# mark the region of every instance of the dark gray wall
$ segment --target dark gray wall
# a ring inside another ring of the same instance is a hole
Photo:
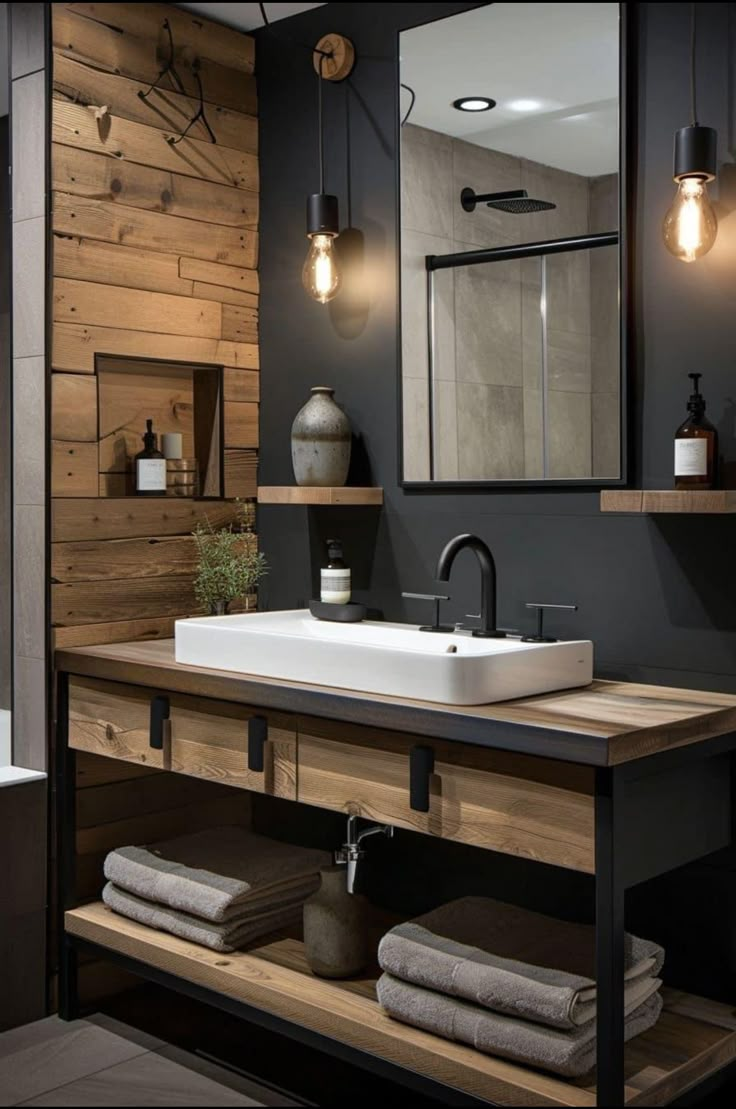
[[[9,139],[8,116],[0,117],[0,709],[10,709],[11,629],[11,604],[12,584],[11,561],[11,503],[10,434],[11,418],[10,301],[9,277],[10,261],[10,225],[8,177],[9,153]]]
[[[594,639],[598,675],[736,692],[736,519],[601,516],[596,492],[411,493],[398,486],[397,328],[396,29],[466,8],[463,4],[340,4],[318,8],[258,35],[262,195],[261,238],[262,484],[290,483],[289,425],[313,384],[332,384],[361,438],[367,477],[386,488],[384,511],[260,508],[259,531],[271,568],[265,602],[272,608],[302,603],[314,589],[311,558],[328,531],[343,536],[358,579],[357,595],[394,619],[418,620],[421,614],[400,600],[401,589],[430,590],[437,552],[449,536],[473,530],[491,544],[499,564],[499,622],[519,627],[527,600],[579,603],[579,615],[555,622],[560,634]],[[721,234],[711,256],[690,267],[670,258],[661,243],[660,226],[672,198],[672,131],[688,122],[689,4],[641,3],[634,38],[638,75],[638,166],[632,167],[630,193],[635,209],[632,380],[634,485],[672,487],[673,432],[684,416],[688,370],[702,370],[710,414],[719,427],[727,462],[736,463],[736,172],[732,163],[734,91],[734,4],[699,3],[699,118],[719,130]],[[315,80],[308,49],[327,31],[343,31],[355,41],[358,63],[348,85],[326,88],[328,189],[338,194],[352,260],[349,288],[326,309],[310,301],[300,286],[300,270],[305,251],[304,196],[317,189]],[[734,882],[728,858],[717,857],[673,883],[655,883],[630,899],[637,919],[646,922],[657,904],[668,911],[648,926],[669,943],[671,975],[718,991],[735,959],[726,912],[710,915],[703,957],[695,961],[674,942],[689,909],[712,895],[726,908]],[[452,583],[452,618],[477,610],[477,573],[469,556],[461,556]],[[568,878],[543,896],[569,910]],[[677,882],[687,878],[690,892],[684,899]],[[494,879],[509,866],[495,860]]]

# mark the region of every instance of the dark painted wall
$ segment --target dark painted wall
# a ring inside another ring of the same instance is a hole
[[[12,585],[11,562],[11,451],[10,427],[11,423],[10,302],[10,228],[9,197],[9,136],[8,115],[0,118],[0,709],[10,709],[11,627],[11,593]]]
[[[261,508],[258,532],[272,567],[265,602],[271,607],[294,607],[313,592],[311,554],[328,531],[342,535],[358,577],[358,595],[393,619],[418,620],[421,613],[403,606],[401,589],[430,590],[438,549],[455,532],[475,531],[491,544],[498,560],[500,623],[519,627],[525,600],[579,603],[579,615],[556,622],[562,636],[587,636],[595,641],[598,675],[736,692],[736,519],[601,516],[596,492],[410,493],[398,485],[396,91],[397,28],[469,7],[461,4],[337,4],[293,18],[258,36],[262,195],[261,240],[262,484],[290,483],[290,422],[313,384],[333,384],[361,439],[371,479],[386,488],[383,512]],[[689,4],[637,4],[638,163],[629,186],[635,207],[633,419],[634,484],[670,488],[673,432],[683,417],[689,370],[702,370],[710,415],[718,423],[726,459],[736,463],[736,177],[731,153],[734,143],[734,4],[698,4],[700,121],[718,128],[722,165],[719,181],[721,230],[712,255],[690,267],[670,258],[662,245],[659,226],[673,195],[671,164],[673,130],[689,122],[688,83]],[[353,259],[349,289],[325,309],[309,300],[300,285],[304,252],[304,196],[316,189],[316,83],[308,50],[322,33],[335,30],[352,37],[359,61],[348,85],[326,88],[328,189],[337,193]],[[667,909],[654,929],[671,945],[671,970],[683,981],[722,987],[724,959],[734,965],[728,915],[712,914],[706,939],[710,968],[676,945],[673,932],[685,929],[687,908],[715,896],[724,907],[734,876],[723,883],[720,868],[730,860],[717,858],[689,873],[686,898],[677,883],[656,883],[630,900],[637,918],[647,922],[655,904]],[[469,555],[462,555],[452,582],[451,617],[477,611],[477,574]],[[569,912],[567,885],[556,882],[550,897]],[[494,882],[507,865],[497,862],[481,864]],[[546,888],[529,874],[518,882]],[[702,936],[702,920],[690,936]]]

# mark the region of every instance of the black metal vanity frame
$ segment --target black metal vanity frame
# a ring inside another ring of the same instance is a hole
[[[346,691],[338,694],[311,687],[264,686],[254,679],[238,675],[238,695],[252,705],[413,732],[420,726],[428,738],[439,738],[590,766],[595,768],[595,852],[596,974],[598,986],[597,1105],[624,1106],[624,909],[627,889],[736,843],[736,733],[707,738],[609,767],[606,745],[596,745],[577,734],[499,721],[485,721],[481,731],[474,719],[438,711],[426,717],[414,705],[375,703]],[[256,1024],[451,1105],[490,1105],[436,1080],[211,989],[65,932],[64,911],[75,906],[75,751],[68,746],[69,672],[57,673],[57,752],[56,765],[58,853],[59,1014],[68,1021],[80,1014],[77,975],[78,956],[83,951],[115,963],[146,981],[154,982]],[[734,1075],[735,1062],[696,1081],[678,1103],[685,1103],[694,1090],[720,1086]],[[135,679],[157,693],[142,668]]]

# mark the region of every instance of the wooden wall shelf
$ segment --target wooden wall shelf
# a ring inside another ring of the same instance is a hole
[[[736,513],[736,490],[650,490],[605,490],[601,492],[600,507],[602,512],[634,513],[707,514],[727,514]]]
[[[271,936],[259,946],[224,956],[115,915],[98,901],[65,913],[66,933],[168,972],[191,983],[214,990],[307,1027],[357,1049],[423,1073],[437,1081],[494,1104],[591,1107],[596,1104],[594,1075],[575,1083],[492,1057],[402,1024],[386,1016],[375,999],[375,977],[368,975],[346,981],[329,981],[313,977],[307,965],[302,944],[294,938]],[[728,1064],[736,1054],[736,1022],[733,1007],[681,993],[665,990],[665,1009],[656,1027],[636,1038],[625,1050],[626,1105],[664,1105],[709,1073]]]
[[[379,487],[316,487],[294,486],[260,486],[257,495],[258,503],[274,505],[344,505],[367,506],[383,504],[383,489]]]

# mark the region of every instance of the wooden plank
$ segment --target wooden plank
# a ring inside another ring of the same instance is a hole
[[[258,419],[259,405],[254,403],[241,403],[230,401],[225,405],[225,425],[224,444],[225,448],[257,448],[259,444],[259,424]]]
[[[600,496],[600,507],[602,512],[633,512],[638,513],[642,511],[643,494],[641,490],[616,490],[602,490]]]
[[[65,194],[106,201],[140,209],[166,213],[214,224],[258,230],[258,194],[240,189],[109,157],[55,142],[52,147],[52,188]]]
[[[202,610],[195,598],[192,577],[122,580],[107,582],[87,582],[56,584],[51,586],[51,618],[53,627],[65,627],[117,621],[135,618],[143,611],[153,616],[188,616],[201,614]]]
[[[77,851],[80,856],[105,853],[124,844],[137,843],[150,843],[223,824],[250,824],[250,799],[246,793],[233,791],[231,795],[161,812],[114,822],[94,828],[77,830]]]
[[[97,372],[99,405],[99,469],[101,473],[130,471],[136,454],[141,450],[147,419],[152,419],[156,433],[177,432],[182,433],[184,457],[194,457],[193,410],[194,397],[192,371],[189,367],[174,368],[154,364],[140,366],[140,373],[127,369],[121,373],[114,359],[101,361]]]
[[[189,535],[198,522],[209,520],[214,527],[226,526],[238,518],[239,508],[232,502],[196,501],[182,498],[110,499],[57,499],[52,502],[52,541],[65,542],[158,536]]]
[[[195,572],[196,556],[193,537],[182,536],[62,543],[53,543],[51,547],[51,576],[54,583],[97,581],[109,581],[121,578],[125,579],[191,576]]]
[[[243,344],[204,338],[175,336],[76,324],[58,323],[53,330],[52,364],[54,369],[92,375],[95,370],[95,353],[101,354],[228,366],[246,369],[258,369],[258,346],[254,344]]]
[[[79,752],[75,760],[75,783],[77,791],[121,781],[125,781],[144,776],[155,776],[161,772],[154,769],[84,752]]]
[[[736,490],[605,490],[601,491],[601,512],[656,513],[728,514],[736,512]]]
[[[258,343],[258,309],[226,304],[221,306],[222,310],[222,338],[229,341]]]
[[[66,628],[52,629],[52,638],[54,650],[58,649],[124,642],[150,641],[160,639],[170,639],[174,633],[174,617],[169,617],[147,618]]]
[[[225,450],[224,458],[225,496],[244,499],[255,498],[257,494],[257,479],[258,457],[257,450]]]
[[[53,272],[56,277],[71,278],[112,285],[189,296],[193,293],[193,281],[179,277],[179,260],[176,255],[161,253],[94,240],[83,239],[56,233],[53,237]]]
[[[206,260],[218,260],[250,268],[257,264],[257,233],[248,230],[226,227],[164,213],[124,207],[115,203],[71,196],[56,191],[53,200],[53,230],[60,233],[167,253],[181,254],[185,251],[190,255]]]
[[[143,38],[153,38],[159,45],[166,42],[163,30],[164,21],[168,21],[175,43],[186,44],[190,57],[206,58],[247,74],[253,73],[255,64],[255,44],[252,36],[206,19],[200,15],[175,8],[167,4],[73,3],[65,5],[70,11],[105,24],[117,30],[128,32]]]
[[[185,96],[168,88],[155,88],[143,98],[138,93],[146,93],[150,85],[79,63],[56,52],[53,63],[54,98],[86,106],[106,106],[112,115],[170,132],[181,134],[198,109],[199,99]],[[217,140],[218,145],[255,154],[258,150],[258,121],[256,117],[233,111],[218,105],[215,110],[207,113],[208,122]],[[210,142],[205,126],[199,120],[192,129],[192,137]]]
[[[179,266],[180,276],[185,278],[253,293],[259,293],[259,275],[253,266],[244,268],[240,265],[222,264],[194,257],[181,257]]]
[[[161,71],[161,47],[168,53],[168,44],[161,40],[132,34],[76,14],[62,4],[55,4],[52,23],[54,50],[62,55],[109,72],[151,83],[157,80]],[[210,103],[227,107],[246,114],[257,114],[256,84],[253,76],[201,57],[199,69],[205,100]],[[198,97],[198,86],[191,67],[192,58],[186,43],[175,43],[175,63],[185,94]]]
[[[92,442],[64,442],[52,441],[51,477],[52,497],[88,497],[96,495],[98,482],[98,453],[97,444]]]
[[[195,297],[213,300],[223,304],[232,304],[241,305],[245,307],[257,309],[259,305],[259,297],[256,293],[242,292],[237,289],[214,285],[202,282],[194,282],[192,293]]]
[[[211,782],[199,783],[191,778],[173,773],[154,772],[81,790],[77,796],[77,827],[83,829],[94,828],[117,821],[187,806],[196,803],[230,795],[224,786]],[[125,770],[129,775],[131,768],[139,769],[132,764],[123,763]]]
[[[97,379],[70,373],[53,373],[51,383],[52,396],[51,405],[51,434],[53,440],[71,443],[87,442],[96,444],[98,435],[97,394]]]
[[[181,296],[119,287],[87,281],[55,278],[53,293],[54,321],[110,327],[120,327],[130,330],[220,339],[223,331],[222,307],[211,302]]]
[[[224,369],[223,379],[224,391],[224,397],[225,401],[249,402],[258,402],[260,398],[260,373],[247,370],[241,370],[228,367]]]
[[[379,487],[320,487],[298,486],[260,486],[258,492],[259,503],[289,505],[381,505],[383,501],[383,489]]]

